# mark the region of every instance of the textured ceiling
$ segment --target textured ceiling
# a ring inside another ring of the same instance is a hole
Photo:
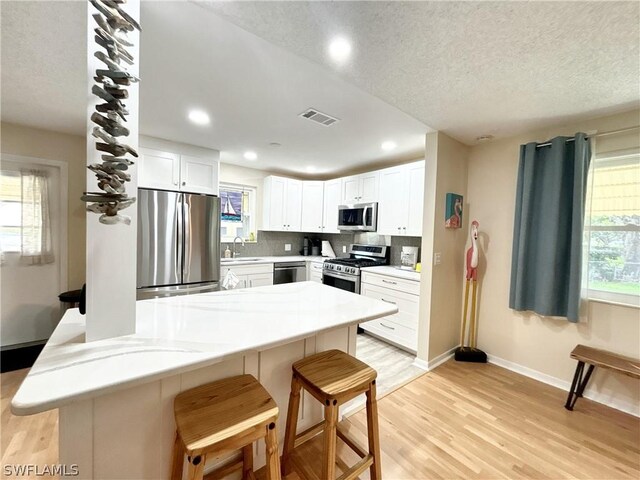
[[[640,2],[334,2],[197,2],[244,28],[274,43],[335,70],[344,78],[431,126],[468,143],[483,133],[503,137],[538,127],[637,107],[640,96]],[[337,34],[349,37],[353,43],[353,60],[342,68],[336,68],[326,56],[328,40]]]
[[[388,132],[401,137],[401,156],[418,148],[417,132],[436,127],[470,144],[482,133],[501,137],[542,126],[629,109],[638,105],[640,95],[639,2],[210,2],[185,3],[143,2],[143,19],[148,21],[143,33],[142,133],[222,149],[225,160],[243,164],[238,154],[246,148],[261,149],[266,142],[279,141],[286,148],[261,154],[261,161],[249,165],[258,168],[305,169],[311,160],[330,169],[345,169],[382,159],[378,143]],[[4,1],[0,1],[2,120],[76,134],[85,132],[86,96],[86,1]],[[344,119],[341,125],[320,131],[301,126],[292,115],[312,106]],[[336,34],[348,36],[354,43],[353,59],[339,69],[326,58],[326,42]],[[215,120],[208,131],[183,122],[185,107],[206,104]],[[350,129],[338,139],[329,135],[337,127]],[[207,53],[218,44],[224,45],[225,52]],[[232,75],[216,75],[216,68]]]

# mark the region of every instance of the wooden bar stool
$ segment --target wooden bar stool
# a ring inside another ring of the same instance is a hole
[[[281,479],[277,437],[276,422],[278,415],[278,406],[261,384],[251,375],[242,375],[221,380],[188,390],[177,395],[174,401],[174,411],[177,431],[173,455],[172,480],[182,480],[184,456],[186,453],[188,462],[188,480],[202,479],[207,455],[221,456],[242,448],[242,458],[209,474],[219,479],[242,466],[244,479],[255,479],[253,471],[253,442],[264,437],[266,444],[266,456],[267,480],[277,480]]]
[[[341,480],[354,479],[369,467],[371,480],[381,480],[380,452],[375,379],[377,375],[376,371],[361,361],[339,350],[330,350],[304,358],[294,363],[284,443],[283,462],[283,474],[291,473],[297,459],[292,454],[295,448],[324,430],[324,448],[322,474],[322,480],[331,480],[335,479],[336,442],[338,437],[361,457],[360,461],[340,477]],[[366,401],[368,432],[368,453],[363,449],[337,425],[339,406],[365,392]],[[296,433],[301,388],[303,388],[324,405],[325,420],[297,435]],[[296,473],[302,476],[302,469],[298,468]]]

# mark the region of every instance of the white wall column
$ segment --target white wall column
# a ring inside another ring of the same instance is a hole
[[[135,332],[137,225],[137,203],[120,212],[131,217],[131,224],[104,225],[98,222],[99,214],[87,212],[87,237],[86,302],[87,306],[86,321],[86,342],[130,334]],[[103,101],[91,93],[96,69],[108,68],[93,55],[97,51],[105,51],[94,41],[96,23],[92,16],[98,11],[87,1],[87,66],[87,164],[99,162],[102,152],[97,151],[95,145],[96,139],[90,134],[95,125],[90,119],[96,105]],[[124,124],[130,131],[129,137],[117,137],[121,143],[127,144],[138,152],[139,87],[139,83],[132,83],[127,88],[129,97],[123,100],[129,113]],[[135,45],[126,49],[134,58],[134,65],[122,65],[132,74],[139,77],[139,31],[128,32],[127,38]],[[128,155],[136,163],[126,171],[133,177],[126,185],[126,190],[130,197],[137,195],[137,160]],[[138,22],[140,17],[140,0],[129,0],[120,7]],[[94,173],[87,169],[87,191],[99,191]]]

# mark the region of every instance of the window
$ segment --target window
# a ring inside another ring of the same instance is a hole
[[[0,171],[0,251],[4,252],[21,252],[21,220],[22,214],[21,191],[21,177],[19,172],[9,171]]]
[[[587,274],[589,294],[590,298],[636,305],[640,305],[640,153],[637,149],[630,151],[596,156],[590,174],[590,191],[588,191],[588,207],[585,225],[588,256]]]
[[[238,236],[244,240],[252,242],[256,241],[256,220],[255,212],[256,188],[252,186],[238,185],[233,184],[221,183],[220,188],[221,210],[221,242],[231,242]]]
[[[20,253],[21,262],[30,265],[51,264],[54,260],[52,245],[51,222],[49,211],[48,172],[41,170],[25,170],[0,170],[0,250],[1,254],[10,253]]]

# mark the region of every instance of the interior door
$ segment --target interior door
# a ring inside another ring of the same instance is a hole
[[[139,189],[137,202],[138,208],[137,259],[137,288],[176,285],[182,283],[182,252],[179,246],[181,241],[182,233],[178,226],[181,221],[182,213],[182,194],[178,192],[144,189]]]
[[[220,277],[220,199],[214,196],[190,194],[184,193],[184,251],[183,284],[197,283],[219,281]]]

